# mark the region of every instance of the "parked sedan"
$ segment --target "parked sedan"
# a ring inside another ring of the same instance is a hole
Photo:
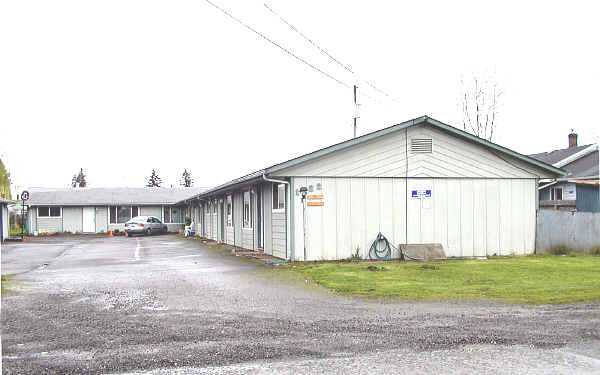
[[[151,216],[138,216],[131,219],[125,223],[125,232],[131,235],[136,234],[144,234],[149,235],[168,232],[167,225],[163,224],[158,218]]]

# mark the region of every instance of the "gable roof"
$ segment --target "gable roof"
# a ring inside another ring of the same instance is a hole
[[[95,205],[152,205],[173,204],[206,190],[203,188],[155,188],[146,187],[142,188],[78,188],[35,190],[30,190],[30,198],[25,204],[31,206],[49,205],[72,206]]]
[[[446,124],[427,116],[423,116],[418,118],[407,121],[342,142],[283,162],[257,171],[236,179],[230,181],[205,191],[191,198],[195,198],[205,196],[227,189],[233,189],[235,186],[262,179],[264,175],[268,175],[297,165],[371,140],[403,129],[421,124],[427,124],[446,131],[472,142],[476,143],[536,166],[558,176],[563,176],[567,173],[562,170],[544,162],[516,152]]]
[[[598,178],[599,174],[599,151],[595,151],[588,154],[562,167],[569,172],[567,176],[569,179],[578,178],[584,179],[587,178]]]
[[[410,127],[422,124],[427,124],[488,148],[495,150],[523,161],[560,176],[566,174],[564,171],[544,162],[516,152],[512,150],[496,144],[444,123],[427,116],[423,116],[418,118],[395,125],[342,142],[290,160],[270,167],[266,169],[266,173],[271,173],[282,170],[313,159],[371,140],[378,137]]]
[[[566,158],[579,152],[590,146],[592,144],[587,144],[589,145],[585,145],[563,149],[555,150],[547,152],[539,153],[528,155],[533,158],[549,164],[554,164],[563,160]]]

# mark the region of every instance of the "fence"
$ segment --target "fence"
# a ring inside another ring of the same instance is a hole
[[[594,249],[600,249],[600,212],[572,212],[553,210],[540,210],[537,215],[536,252],[539,253],[557,252],[563,249],[567,251],[582,252]]]

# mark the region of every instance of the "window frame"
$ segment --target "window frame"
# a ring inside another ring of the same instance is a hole
[[[38,206],[36,212],[38,218],[62,218],[62,207],[60,206]],[[52,208],[58,208],[59,210],[59,215],[57,216],[52,216],[51,213]],[[40,215],[40,211],[39,213],[40,208],[47,208],[48,210],[48,215]]]
[[[172,221],[173,215],[172,210],[174,207],[172,206],[163,206],[163,212],[162,223],[165,224],[185,224],[185,212],[183,208],[181,207],[175,207],[181,210],[180,215],[180,216],[183,220],[183,222],[174,222]],[[167,209],[169,213],[169,221],[165,221],[165,217],[164,213]]]
[[[242,213],[242,229],[253,229],[252,210],[252,195],[250,190],[243,192],[243,197],[242,202],[243,200]],[[246,220],[246,196],[248,196],[248,220]]]
[[[549,200],[563,200],[564,196],[564,190],[562,186],[558,187],[553,187],[551,188],[550,197],[551,199]],[[560,190],[561,199],[556,199],[557,194],[556,191],[559,190]]]
[[[228,194],[226,198],[226,207],[227,223],[227,227],[231,228],[232,226],[233,228],[233,198],[231,194]]]
[[[274,183],[272,186],[272,212],[285,212],[287,207],[286,202],[287,189],[286,184],[280,183],[282,184]],[[282,201],[279,192],[279,188],[283,186],[283,199]],[[283,203],[283,208],[279,208],[280,203]],[[277,198],[277,202],[275,202],[276,196]]]
[[[110,205],[112,206],[108,206],[108,219],[109,225],[123,225],[126,223],[119,223],[118,212],[119,207],[129,207],[129,219],[127,220],[131,220],[134,216],[132,215],[133,211],[133,207],[137,207],[138,213],[137,217],[138,216],[142,216],[140,214],[141,210],[141,206],[133,205]],[[111,209],[115,208],[115,222],[111,221]]]

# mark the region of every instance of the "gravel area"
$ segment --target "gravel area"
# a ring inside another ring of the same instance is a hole
[[[519,306],[485,302],[422,302],[360,299],[337,296],[293,277],[284,277],[270,266],[245,260],[206,247],[199,242],[168,236],[124,238],[73,237],[2,246],[2,273],[17,273],[16,293],[2,297],[2,373],[7,374],[47,374],[150,373],[154,374],[245,373],[396,373],[482,373],[497,374],[520,373],[600,373],[600,305]]]

